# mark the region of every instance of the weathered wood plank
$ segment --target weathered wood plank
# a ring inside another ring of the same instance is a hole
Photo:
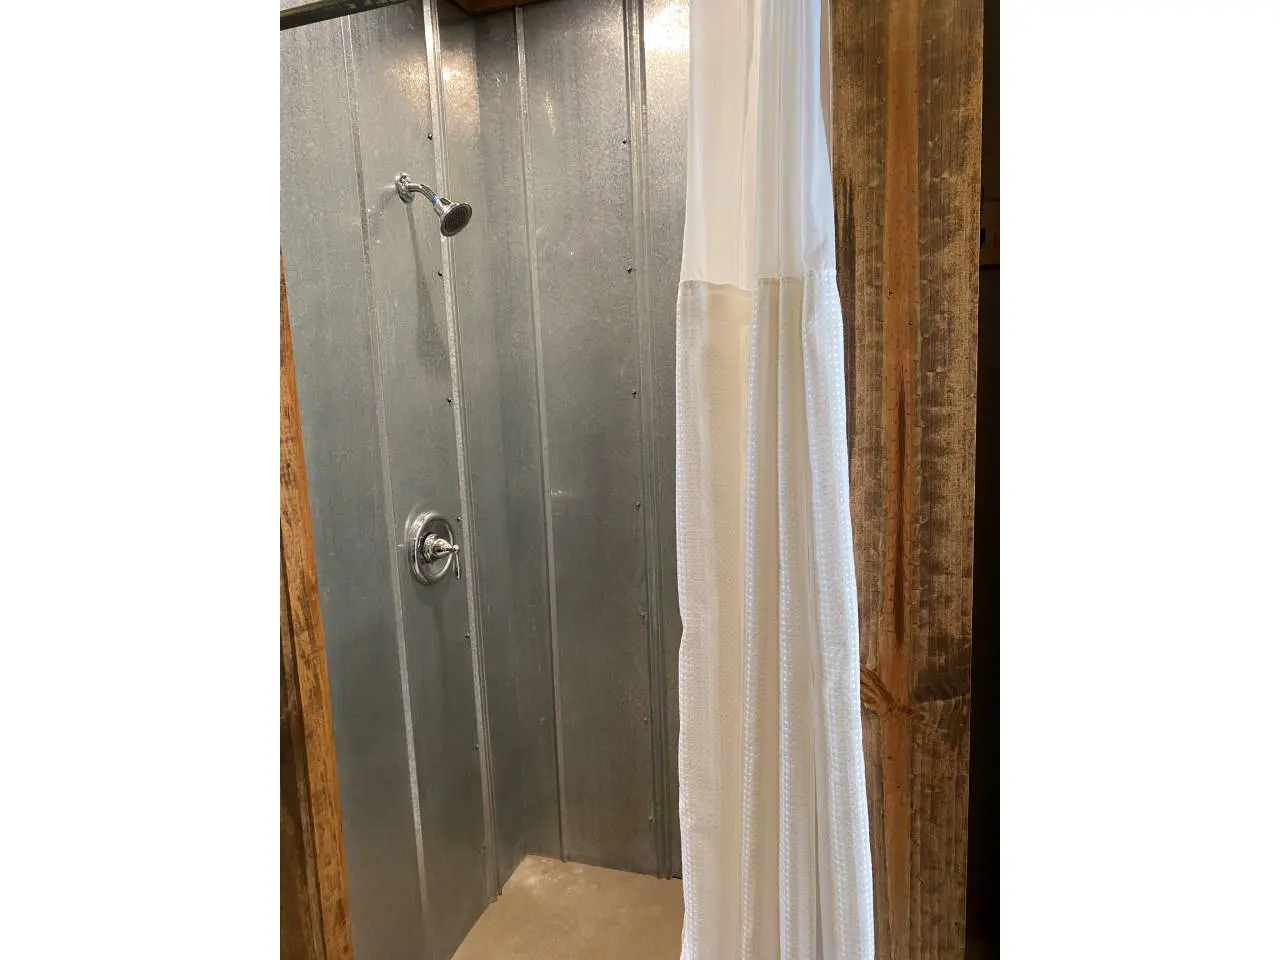
[[[841,295],[845,312],[853,508],[863,666],[862,695],[871,818],[878,956],[895,960],[963,957],[972,563],[981,97],[982,0],[837,0],[833,9],[834,98],[833,141]]]
[[[912,645],[910,702],[919,709],[913,744],[913,806],[921,812],[912,822],[913,896],[920,905],[920,927],[911,931],[913,957],[963,957],[967,839],[969,719],[971,649],[978,310],[978,266],[981,204],[982,6],[979,0],[922,0],[918,80],[919,202],[919,295],[916,429],[921,460],[912,564],[917,573],[917,596],[908,640]]]
[[[311,834],[306,851],[314,855],[314,872],[324,956],[329,960],[351,960],[352,949],[341,832],[335,747],[333,740],[328,677],[315,567],[312,531],[307,493],[292,344],[282,263],[281,268],[280,357],[281,375],[280,515],[282,576],[282,666],[285,683],[292,686],[302,727],[303,755],[297,763],[305,774],[304,821]]]
[[[919,120],[921,149],[919,174],[920,274],[917,390],[919,394],[918,443],[926,467],[919,471],[918,555],[920,590],[912,679],[914,702],[930,702],[968,694],[972,612],[973,511],[976,423],[977,338],[981,152],[981,4],[975,0],[923,0]]]
[[[913,813],[911,845],[911,903],[908,948],[904,956],[927,958],[961,958],[965,955],[966,869],[968,789],[969,699],[967,695],[947,700],[922,703],[917,708],[917,722],[912,725],[913,774],[910,794]]]
[[[880,677],[894,706],[909,703],[914,569],[911,538],[920,468],[919,449],[915,441],[918,396],[915,385],[918,364],[919,224],[917,111],[919,47],[919,0],[896,0],[888,5],[886,66],[884,295],[882,311],[884,358],[880,396],[884,430],[885,485],[882,506],[885,551],[878,562],[884,588],[880,619],[880,643],[874,651]],[[898,710],[883,719],[883,753],[879,759],[883,775],[884,863],[890,943],[894,948],[911,940],[910,922],[900,905],[920,906],[912,895],[912,718]]]
[[[884,349],[882,314],[884,214],[886,3],[839,0],[832,6],[833,88],[832,143],[837,236],[838,279],[844,319],[846,398],[850,428],[848,442],[854,481],[851,490],[861,635],[863,718],[873,860],[875,933],[881,957],[888,957],[890,906],[884,866],[885,843],[883,754],[885,731],[880,717],[892,714],[892,704],[878,674],[879,612],[883,607],[883,577],[869,568],[874,558],[885,556],[885,525],[868,519],[882,516],[885,475],[884,430],[882,404]]]
[[[315,875],[314,837],[307,799],[305,737],[293,666],[292,626],[289,611],[286,577],[283,562],[281,568],[281,842],[280,864],[281,884],[281,960],[324,960],[318,886]]]

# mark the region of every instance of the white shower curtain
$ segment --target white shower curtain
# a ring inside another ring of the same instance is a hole
[[[859,700],[858,631],[846,449],[842,317],[836,284],[833,198],[828,143],[828,39],[826,0],[692,0],[687,211],[677,324],[677,512],[679,597],[684,626],[679,662],[680,708],[679,777],[685,907],[682,960],[837,960],[874,958],[871,875]]]

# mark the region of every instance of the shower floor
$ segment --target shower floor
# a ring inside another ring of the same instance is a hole
[[[614,960],[675,960],[679,955],[683,911],[681,882],[529,855],[505,884],[500,897],[486,909],[457,951],[452,960],[579,960],[607,958]]]

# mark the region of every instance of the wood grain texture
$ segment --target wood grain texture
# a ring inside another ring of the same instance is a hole
[[[351,960],[352,949],[329,690],[303,454],[291,336],[282,263],[281,268],[281,393],[280,516],[282,597],[281,628],[283,714],[295,723],[296,741],[290,761],[298,772],[297,801],[300,809],[296,819],[303,836],[300,846],[288,847],[283,832],[285,815],[282,811],[282,856],[297,849],[310,859],[303,869],[311,875],[307,882],[325,960]],[[298,956],[311,956],[301,947]]]
[[[982,0],[836,0],[833,6],[834,101],[833,140],[840,288],[845,315],[854,531],[862,647],[862,697],[870,805],[878,956],[895,960],[963,957],[970,657],[972,626],[973,507],[979,226]]]
[[[305,739],[293,665],[292,626],[289,611],[286,578],[283,563],[281,567],[281,868],[281,960],[323,960],[323,937],[321,929],[318,885],[314,869],[315,858],[314,837],[307,798]]]

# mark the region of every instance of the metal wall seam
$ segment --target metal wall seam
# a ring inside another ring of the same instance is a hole
[[[658,527],[657,456],[653,397],[655,386],[650,294],[649,233],[649,168],[646,108],[643,0],[623,0],[631,174],[634,215],[633,222],[640,386],[642,455],[643,524],[647,589],[647,615],[650,667],[650,732],[653,752],[654,834],[660,876],[669,877],[672,873],[669,838],[668,773],[666,730],[665,651],[660,560],[662,553]]]
[[[400,685],[405,725],[409,780],[412,802],[415,843],[422,922],[425,934],[428,914],[424,838],[416,755],[408,661],[400,580],[400,560],[392,491],[390,449],[385,406],[385,388],[382,364],[382,348],[378,322],[370,248],[369,212],[361,151],[358,98],[356,88],[353,42],[349,18],[342,18],[341,29],[344,70],[353,147],[353,160],[359,200],[367,303],[366,321],[368,325],[374,373],[374,390],[388,548],[390,555],[390,568]]]
[[[490,901],[498,896],[496,847],[487,700],[480,619],[478,613],[477,590],[478,565],[475,561],[475,544],[471,532],[471,486],[465,439],[463,389],[453,272],[449,242],[442,240],[441,249],[446,325],[448,333],[449,360],[462,519],[459,524],[467,568],[465,580],[479,753],[485,846],[484,852],[486,885]],[[443,90],[440,62],[437,0],[423,0],[424,40],[427,58],[430,117],[438,193],[447,197],[449,184],[445,145],[446,127],[443,121],[441,105]]]
[[[520,110],[520,137],[523,165],[523,192],[525,208],[526,246],[529,263],[531,306],[534,331],[534,346],[543,502],[552,675],[555,755],[558,797],[557,802],[560,830],[560,858],[564,859],[567,832],[564,772],[563,721],[560,678],[559,633],[552,496],[549,475],[549,453],[546,408],[546,392],[535,212],[532,192],[533,164],[530,139],[528,81],[523,9],[514,9]]]

